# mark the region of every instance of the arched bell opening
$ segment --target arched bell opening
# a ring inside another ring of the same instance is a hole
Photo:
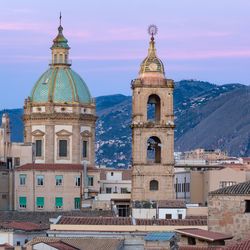
[[[158,95],[154,94],[153,94],[148,97],[147,108],[147,120],[150,121],[156,122],[160,121],[161,103],[160,97]]]
[[[147,141],[147,162],[150,163],[161,163],[161,142],[159,138],[155,136],[151,136]]]

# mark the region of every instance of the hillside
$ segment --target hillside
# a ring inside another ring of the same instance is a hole
[[[176,127],[175,134],[175,150],[180,151],[189,150],[200,147],[212,149],[218,148],[228,151],[229,154],[237,156],[244,156],[249,155],[250,151],[249,136],[250,132],[250,91],[249,87],[239,84],[216,85],[206,82],[190,80],[176,82],[174,96],[175,118]],[[97,164],[119,167],[127,166],[131,160],[131,132],[130,128],[131,118],[131,97],[122,95],[114,95],[110,96],[102,96],[96,98],[97,114],[99,118],[96,125],[96,152]],[[11,118],[13,132],[12,137],[13,141],[21,141],[22,137],[22,123],[21,119],[22,109],[16,109],[14,110],[7,110]]]

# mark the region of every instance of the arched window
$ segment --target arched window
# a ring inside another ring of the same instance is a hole
[[[149,138],[147,142],[147,162],[150,163],[160,163],[161,161],[161,142],[159,138],[155,136],[153,136]]]
[[[155,191],[159,189],[159,184],[157,180],[151,180],[150,183],[149,187],[150,185],[150,191]]]
[[[60,54],[59,57],[59,63],[63,63],[63,54]]]
[[[147,120],[155,122],[160,121],[161,103],[160,97],[158,95],[154,94],[153,94],[149,96],[147,104]]]

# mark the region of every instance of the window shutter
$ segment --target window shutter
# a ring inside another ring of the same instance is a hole
[[[56,197],[55,202],[56,200],[56,207],[62,207],[63,205],[63,198],[61,197]]]
[[[26,206],[27,202],[27,201],[26,197],[19,197],[19,204],[22,206]]]
[[[36,200],[37,205],[36,203],[36,205],[42,207],[44,206],[44,197],[37,197]]]

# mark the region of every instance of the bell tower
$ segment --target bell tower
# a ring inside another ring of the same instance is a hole
[[[151,37],[149,45],[148,54],[141,64],[138,78],[132,81],[131,86],[133,92],[132,103],[132,193],[132,201],[154,201],[174,199],[174,128],[173,97],[174,81],[165,77],[164,65],[161,60],[157,57],[156,53],[154,36],[157,32],[157,27],[152,25],[147,29]]]

